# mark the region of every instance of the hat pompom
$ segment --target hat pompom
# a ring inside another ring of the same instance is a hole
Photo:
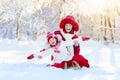
[[[47,34],[46,38],[48,38],[53,35],[52,34],[51,32],[47,32]]]

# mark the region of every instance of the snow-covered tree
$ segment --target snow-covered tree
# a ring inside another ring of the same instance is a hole
[[[79,22],[80,28],[79,36],[80,35],[91,36],[91,38],[98,40],[102,40],[106,42],[113,42],[120,41],[120,37],[118,36],[120,27],[120,2],[119,0],[91,0],[93,1],[88,0],[82,1],[84,0],[0,0],[0,37],[5,38],[9,38],[14,39],[14,38],[26,40],[35,40],[40,39],[39,35],[40,36],[42,31],[46,33],[48,30],[53,31],[59,28],[59,23],[61,19],[67,15],[71,15],[75,17],[75,19]]]

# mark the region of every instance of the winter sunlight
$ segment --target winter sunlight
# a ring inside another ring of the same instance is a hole
[[[118,0],[85,0],[84,2],[80,1],[79,4],[81,6],[80,9],[81,10],[83,10],[81,11],[89,15],[93,13],[103,13],[105,8],[113,8],[118,4],[120,4],[120,1]],[[81,4],[81,3],[82,3],[83,4]]]

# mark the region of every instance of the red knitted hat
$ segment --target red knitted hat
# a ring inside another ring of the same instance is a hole
[[[59,25],[61,29],[64,29],[65,25],[65,24],[69,24],[73,25],[74,30],[77,31],[79,30],[79,26],[77,21],[75,21],[74,17],[69,15],[67,16],[63,19],[61,20],[60,25]]]
[[[46,36],[48,43],[51,38],[56,38],[57,39],[56,35],[52,34],[51,32],[47,32],[47,36]]]

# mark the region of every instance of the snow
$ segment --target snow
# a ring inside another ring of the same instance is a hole
[[[119,77],[120,71],[120,46],[118,45],[113,44],[109,45],[103,45],[102,43],[98,42],[95,41],[91,39],[91,40],[81,43],[81,54],[88,59],[91,66],[90,68],[83,68],[76,70],[72,69],[74,68],[67,69],[65,70],[52,67],[47,67],[46,65],[50,62],[50,58],[49,56],[44,59],[40,60],[36,59],[31,60],[27,60],[26,57],[32,53],[39,50],[43,48],[43,42],[37,41],[21,41],[5,39],[0,39],[0,80],[110,80],[120,80],[120,75]]]

